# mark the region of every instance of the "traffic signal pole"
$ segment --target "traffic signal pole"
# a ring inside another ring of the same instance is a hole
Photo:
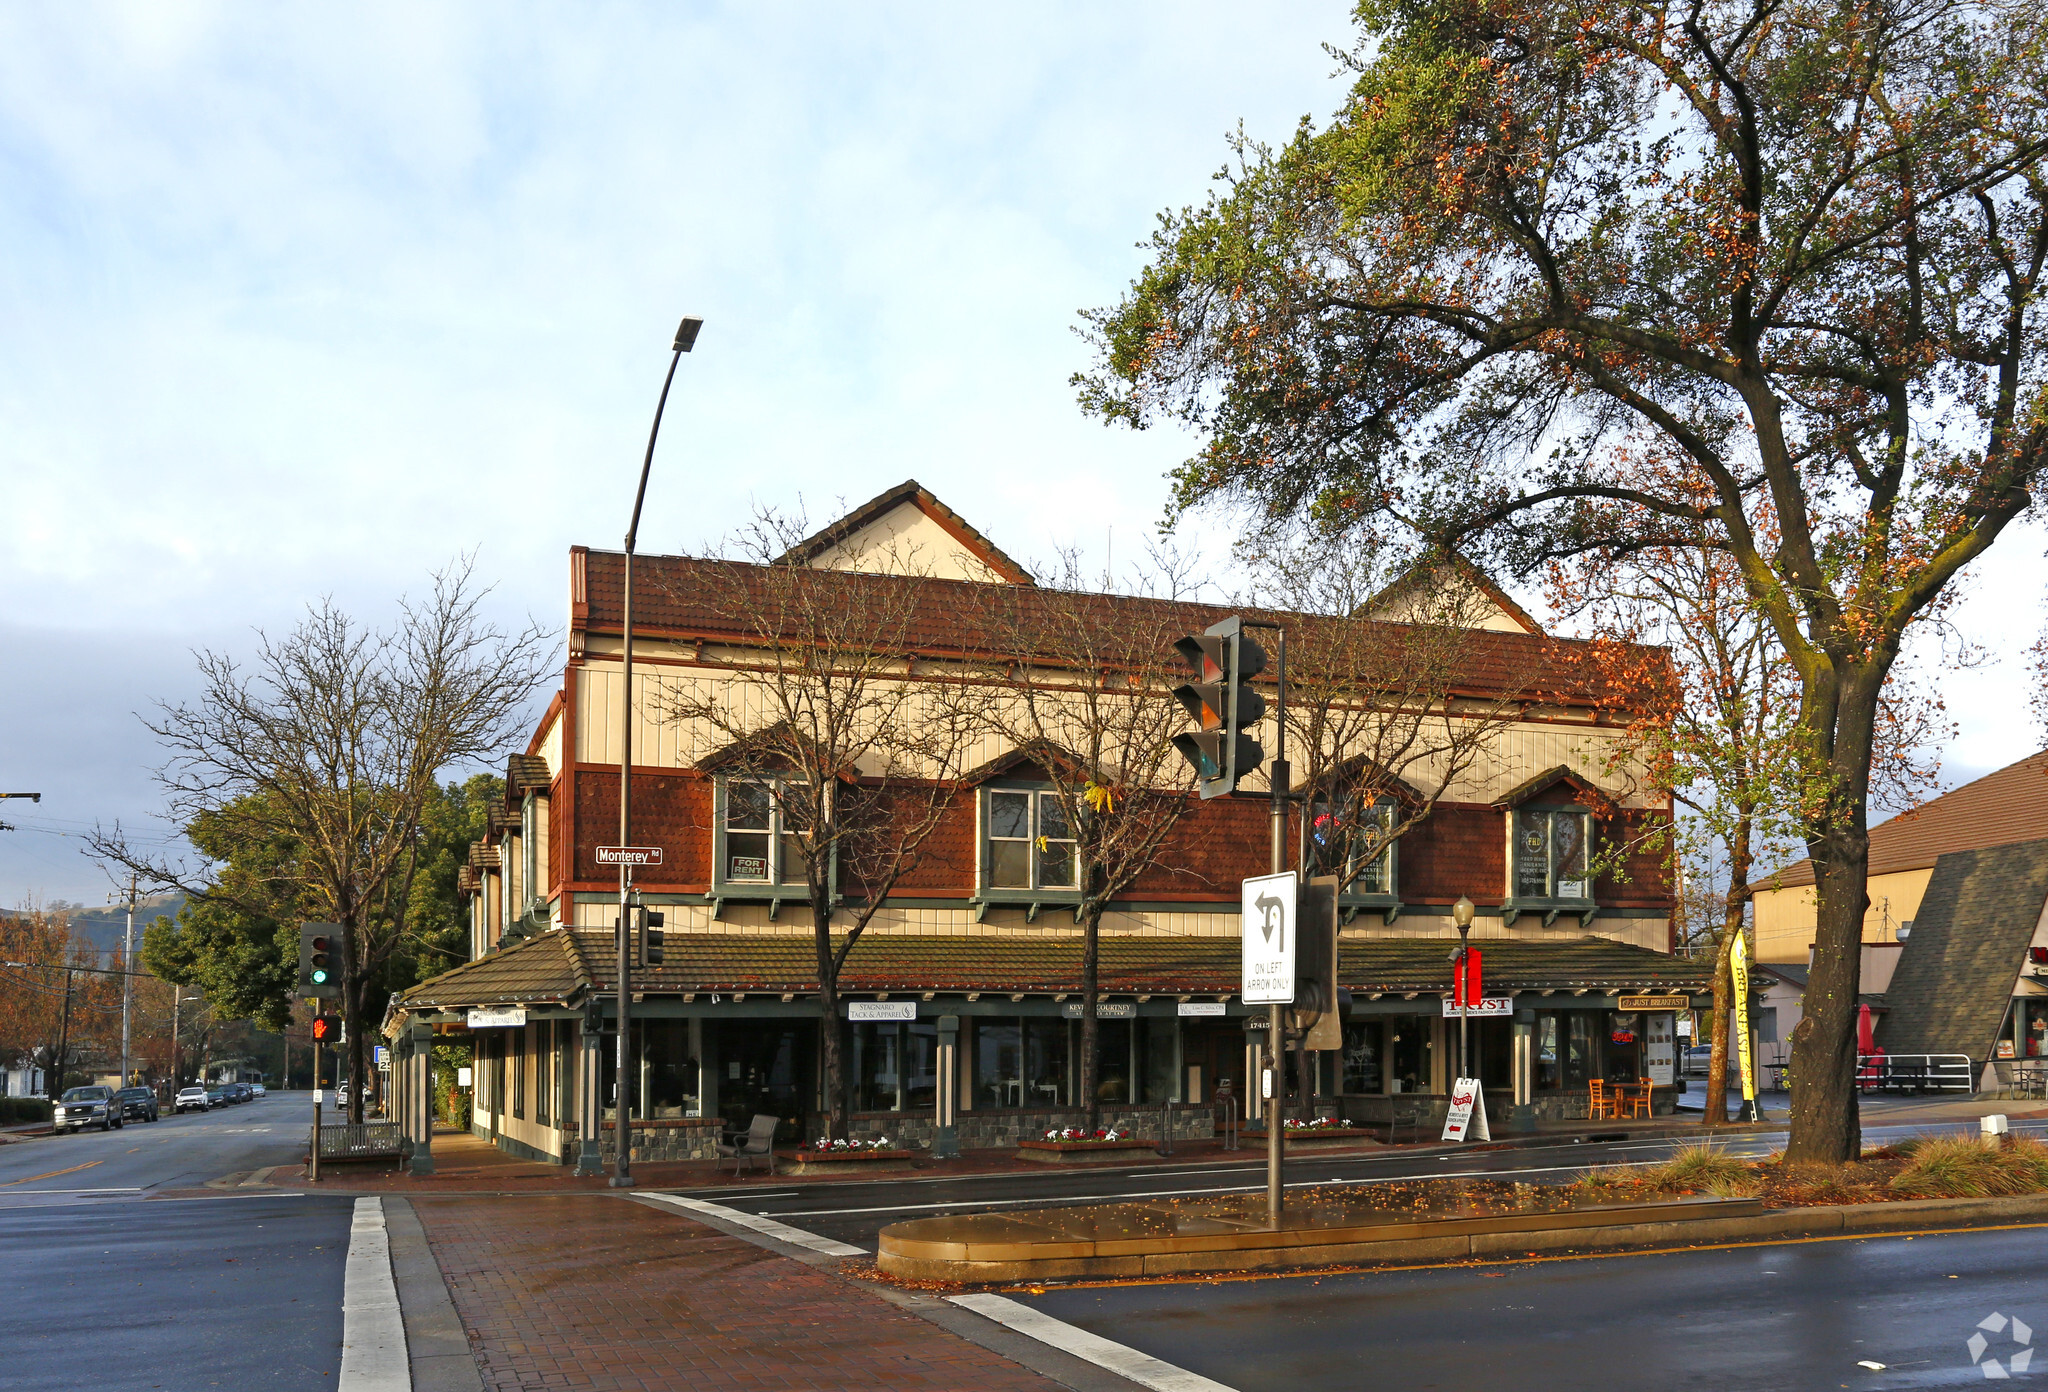
[[[1287,1095],[1283,1009],[1278,1003],[1268,1006],[1268,1056],[1273,1095],[1268,1101],[1267,1132],[1267,1205],[1269,1221],[1277,1228],[1284,1213],[1285,1104]],[[1285,871],[1285,840],[1288,796],[1291,790],[1291,767],[1285,753],[1285,630],[1274,624],[1279,633],[1276,658],[1276,673],[1278,690],[1276,755],[1270,766],[1270,873],[1277,875]]]

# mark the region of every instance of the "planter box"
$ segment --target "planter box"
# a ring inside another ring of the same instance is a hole
[[[783,1172],[791,1175],[860,1174],[906,1170],[913,1167],[914,1153],[907,1150],[878,1150],[826,1152],[794,1151],[776,1152],[776,1158],[784,1167]]]
[[[1376,1145],[1383,1144],[1372,1131],[1362,1128],[1326,1128],[1315,1131],[1285,1132],[1285,1152],[1292,1152],[1301,1149],[1315,1149],[1336,1148],[1367,1142]],[[1266,1132],[1245,1130],[1240,1132],[1241,1143],[1263,1147],[1266,1143]]]
[[[1018,1143],[1016,1158],[1027,1162],[1060,1165],[1082,1165],[1112,1163],[1130,1159],[1133,1152],[1156,1150],[1157,1142],[1149,1140],[1128,1139],[1119,1141],[1061,1142],[1037,1140],[1025,1140]]]

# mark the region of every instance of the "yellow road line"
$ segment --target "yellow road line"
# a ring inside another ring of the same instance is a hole
[[[1578,1261],[1622,1257],[1639,1257],[1834,1242],[2048,1228],[2048,1221],[2012,1224],[1833,1234],[1687,1246],[1615,1250],[1383,1266],[1332,1266],[1268,1272],[1210,1273],[1088,1281],[1061,1281],[1043,1284],[1026,1283],[1000,1288],[1003,1293],[1042,1293],[1049,1290],[1111,1288],[1165,1284],[1215,1284],[1346,1275],[1358,1275]]]
[[[4,1183],[0,1187],[8,1187],[72,1173],[101,1164],[101,1161],[92,1161],[76,1166]]]

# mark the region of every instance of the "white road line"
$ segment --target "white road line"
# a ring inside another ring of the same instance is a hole
[[[411,1392],[412,1385],[404,1329],[391,1266],[388,1237],[381,1198],[367,1197],[355,1200],[349,1248],[345,1268],[343,1310],[343,1346],[337,1392]]]
[[[651,1192],[637,1196],[739,1225],[786,1243],[829,1256],[846,1257],[867,1255],[866,1249],[825,1238],[752,1213],[677,1195]]]
[[[1009,1298],[991,1294],[948,1296],[949,1301],[1048,1345],[1071,1354],[1155,1392],[1235,1392],[1230,1387],[1079,1328]]]

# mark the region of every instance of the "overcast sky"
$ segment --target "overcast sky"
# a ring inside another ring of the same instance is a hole
[[[1349,41],[1344,0],[1257,4],[695,5],[13,6],[0,11],[0,792],[41,790],[42,804],[0,803],[0,900],[105,900],[109,885],[68,834],[116,817],[147,831],[156,750],[133,713],[190,691],[192,646],[246,650],[252,625],[282,626],[323,593],[373,619],[457,552],[474,551],[506,617],[564,622],[569,545],[617,546],[673,324],[686,311],[708,321],[672,400],[641,540],[644,549],[689,549],[730,529],[756,500],[825,514],[914,476],[1020,559],[1065,546],[1136,548],[1158,518],[1184,438],[1108,430],[1078,414],[1067,377],[1088,362],[1075,311],[1113,300],[1135,272],[1155,212],[1202,198],[1233,126],[1278,139],[1341,92],[1320,40]],[[2018,663],[2004,660],[1948,688],[1965,733],[1949,753],[1951,780],[1997,767],[2035,747]],[[1963,627],[1998,653],[2018,650],[2038,625],[2042,544],[2029,533],[1977,577]]]

